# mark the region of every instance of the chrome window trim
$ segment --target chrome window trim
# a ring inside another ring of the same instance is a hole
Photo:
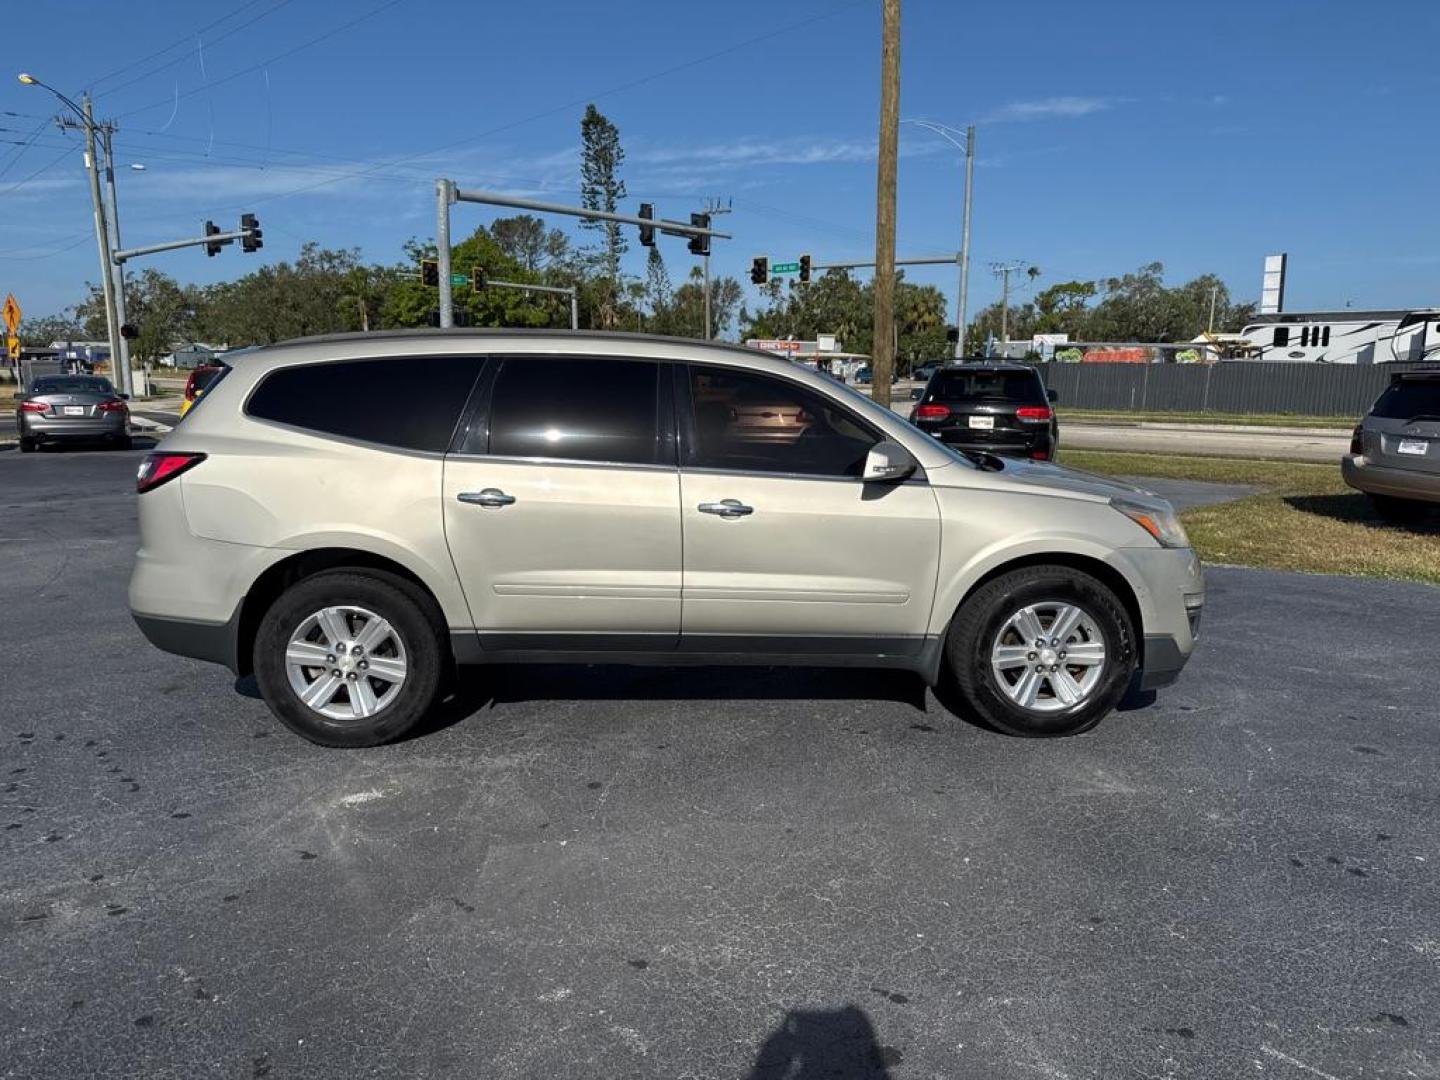
[[[671,473],[679,473],[679,466],[671,464],[619,462],[607,462],[582,459],[482,454],[451,452],[444,455],[447,460],[473,462],[494,462],[540,466],[569,467]]]

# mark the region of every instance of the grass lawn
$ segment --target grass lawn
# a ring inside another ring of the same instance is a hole
[[[1126,411],[1066,408],[1062,405],[1057,410],[1060,420],[1121,423],[1156,422],[1183,423],[1225,424],[1248,426],[1279,427],[1323,428],[1347,431],[1353,428],[1360,417],[1315,416],[1282,414],[1244,414],[1205,412]]]
[[[1181,517],[1195,548],[1204,560],[1211,562],[1354,576],[1397,578],[1440,584],[1440,508],[1421,526],[1388,525],[1374,513],[1366,497],[1343,484],[1338,465],[1072,450],[1063,454],[1063,465],[1098,473],[1261,485],[1265,491],[1236,501],[1188,510]]]

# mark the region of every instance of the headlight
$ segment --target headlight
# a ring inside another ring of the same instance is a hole
[[[1186,548],[1190,546],[1188,538],[1173,509],[1167,505],[1162,507],[1130,501],[1122,498],[1113,498],[1110,503],[1116,510],[1125,515],[1141,527],[1163,546],[1170,548]]]

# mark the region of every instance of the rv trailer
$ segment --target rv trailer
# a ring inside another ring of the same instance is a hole
[[[1260,315],[1242,329],[1241,336],[1251,345],[1245,358],[1273,362],[1303,362],[1368,365],[1395,362],[1417,362],[1440,352],[1440,309],[1355,310],[1347,309],[1338,311],[1288,312]]]

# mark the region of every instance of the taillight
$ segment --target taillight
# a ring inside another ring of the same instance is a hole
[[[20,408],[22,412],[41,413],[49,411],[49,407],[46,403],[33,401],[21,402]]]
[[[1364,451],[1363,440],[1363,425],[1357,425],[1353,430],[1349,449],[1349,453],[1356,455],[1363,455]]]
[[[195,385],[196,379],[196,373],[193,369],[187,378],[183,394],[185,400],[190,401],[194,401],[196,394],[196,389]]]
[[[125,401],[118,399],[103,402],[98,405],[99,412],[123,412],[127,410],[127,406]]]
[[[1031,452],[1030,456],[1032,460],[1043,461],[1048,461],[1050,457],[1049,450],[1039,449]]]
[[[938,404],[925,404],[917,407],[914,411],[915,419],[924,419],[937,420],[947,418],[950,414],[950,410],[947,406]]]
[[[1016,419],[1027,421],[1048,421],[1052,419],[1053,414],[1051,409],[1047,406],[1022,406],[1016,409]]]
[[[152,452],[144,458],[137,473],[136,489],[138,493],[144,493],[158,487],[203,461],[207,456],[203,453]]]

